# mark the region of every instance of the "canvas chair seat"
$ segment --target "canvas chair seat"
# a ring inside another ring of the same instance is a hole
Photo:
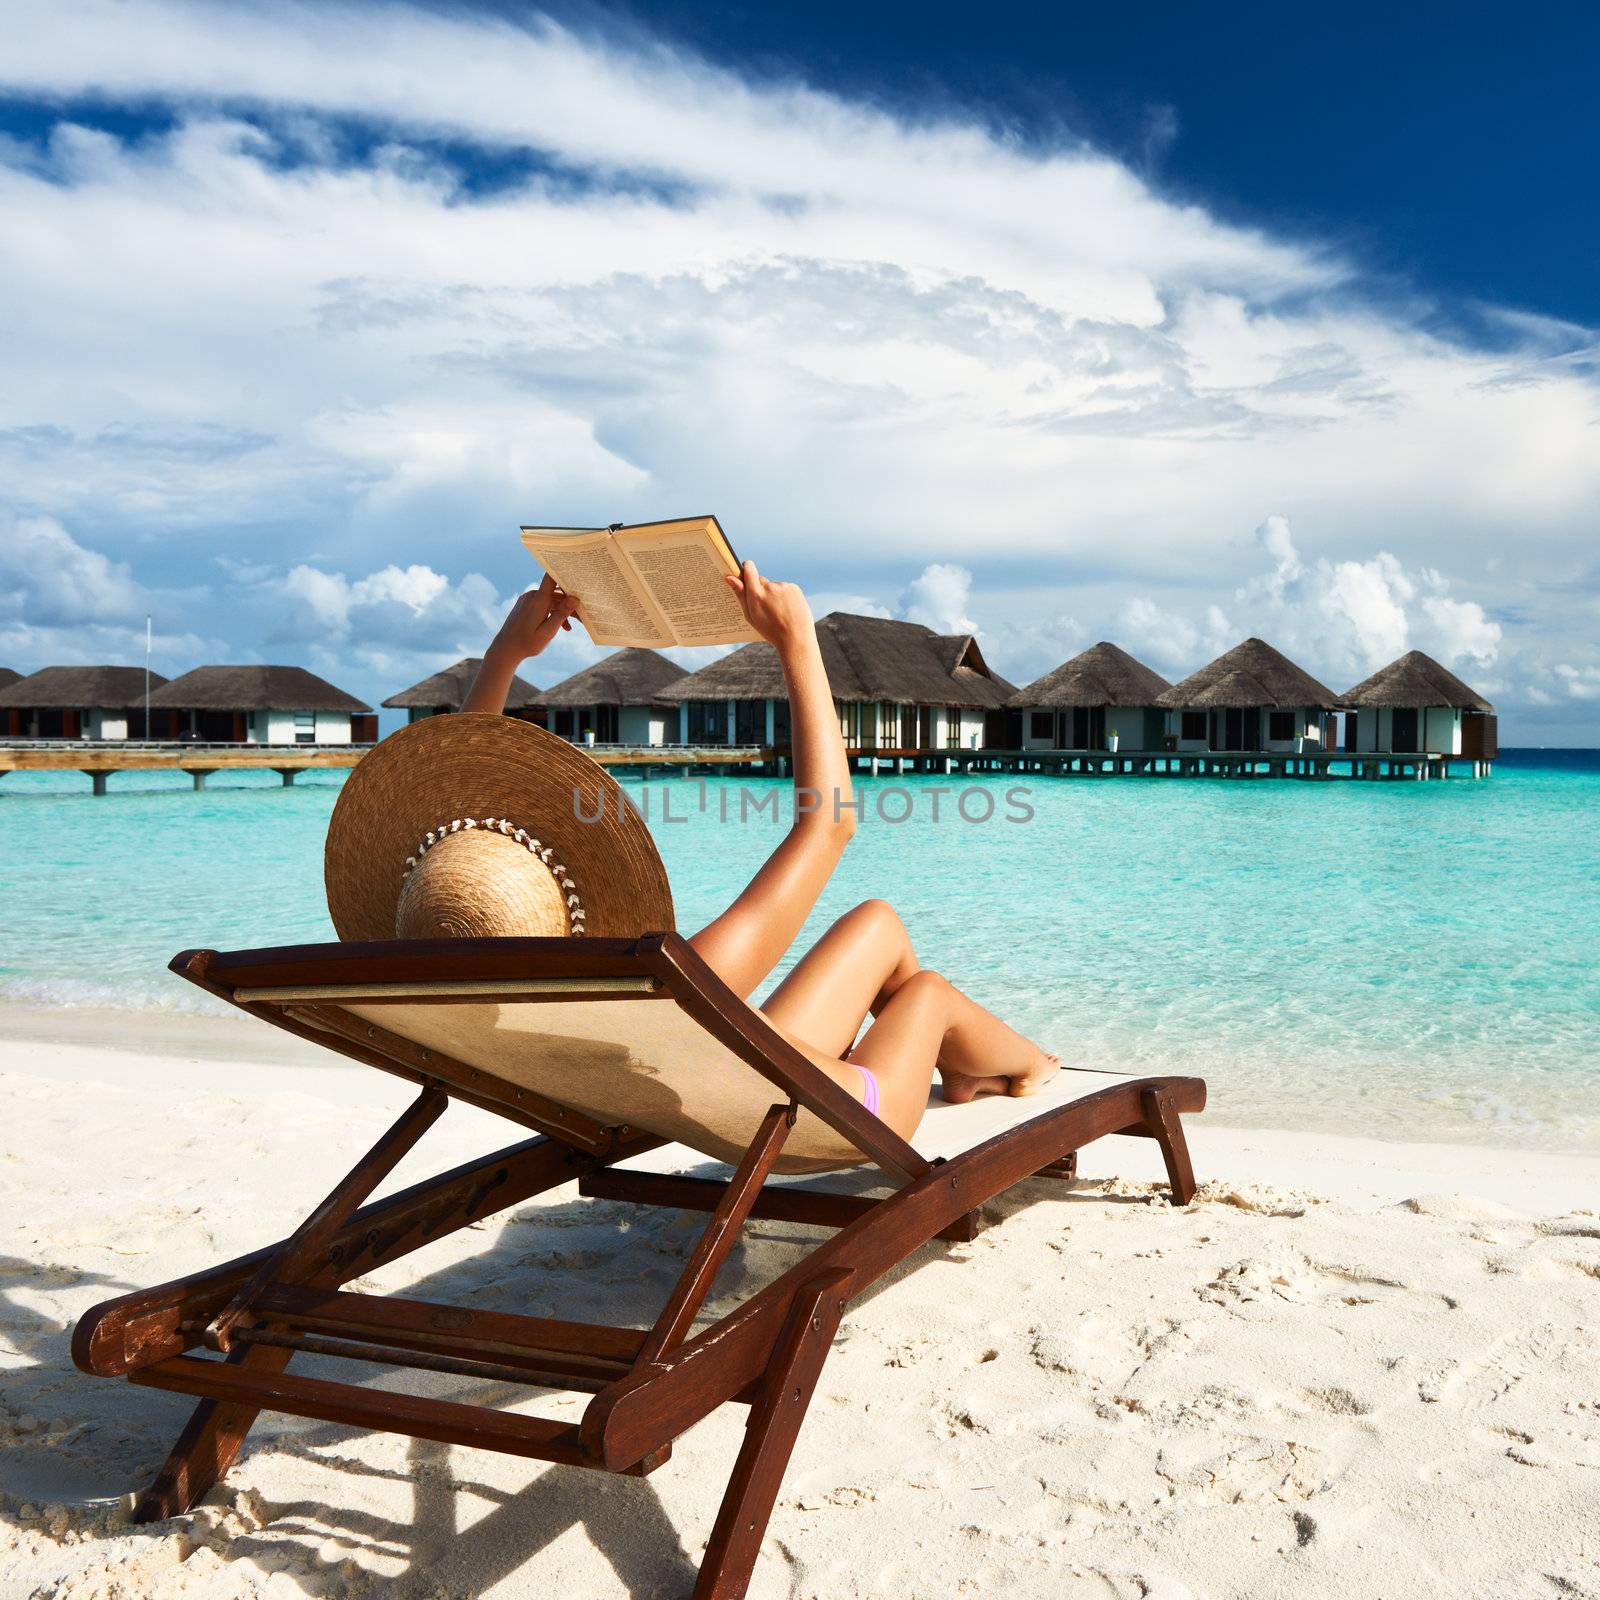
[[[639,1129],[732,1165],[740,1159],[774,1100],[775,1089],[671,1000],[653,999],[557,1001],[534,1004],[483,1002],[445,1005],[347,1004],[349,1013],[525,1090],[531,1090],[606,1125]],[[869,1158],[813,1112],[801,1109],[775,1170],[792,1174],[857,1166]]]

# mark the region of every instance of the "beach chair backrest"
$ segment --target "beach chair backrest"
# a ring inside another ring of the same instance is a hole
[[[516,1003],[465,1000],[455,1003],[345,1005],[351,1014],[586,1115],[605,1126],[625,1125],[683,1144],[721,1161],[738,1162],[771,1105],[787,1098],[668,997],[646,999],[594,999]],[[866,1158],[844,1136],[812,1112],[801,1110],[786,1140],[781,1164],[787,1171],[814,1171],[859,1164]]]
[[[792,1102],[798,1109],[775,1170],[797,1174],[851,1167],[873,1160],[906,1177],[925,1169],[926,1161],[771,1027],[761,1014],[728,991],[675,933],[633,941],[552,939],[400,941],[225,953],[188,952],[173,961],[174,969],[266,1019],[290,1026],[334,1018],[358,1045],[371,1028],[371,1055],[403,1049],[413,1070],[425,1050],[443,1076],[442,1060],[467,1070],[467,1090],[494,1085],[501,1104],[520,1091],[569,1109],[603,1128],[626,1127],[685,1145],[721,1161],[738,1161],[772,1105]]]

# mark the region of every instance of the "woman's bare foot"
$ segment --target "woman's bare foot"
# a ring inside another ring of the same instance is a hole
[[[1013,1097],[1022,1097],[1034,1094],[1061,1070],[1061,1058],[1039,1050],[1037,1063],[1022,1073],[1009,1077],[1007,1093]]]
[[[994,1094],[1005,1094],[1009,1092],[1010,1080],[1002,1075],[974,1076],[958,1074],[941,1067],[941,1090],[944,1100],[951,1104],[965,1104],[978,1097]]]

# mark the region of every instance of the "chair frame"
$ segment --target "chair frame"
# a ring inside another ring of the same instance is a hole
[[[73,1360],[84,1372],[201,1397],[155,1480],[136,1501],[136,1522],[188,1511],[225,1474],[262,1409],[614,1473],[646,1475],[668,1460],[674,1439],[725,1402],[748,1405],[748,1421],[694,1589],[696,1600],[730,1600],[745,1593],[788,1460],[838,1324],[850,1300],[931,1240],[974,1238],[983,1204],[1030,1177],[1072,1178],[1080,1147],[1111,1133],[1157,1140],[1176,1204],[1188,1204],[1195,1185],[1180,1114],[1203,1110],[1206,1086],[1194,1077],[1125,1079],[1010,1128],[952,1159],[927,1161],[732,994],[676,933],[631,940],[555,939],[412,941],[179,954],[170,965],[183,977],[261,1019],[418,1085],[418,1096],[289,1238],[201,1273],[104,1302],[84,1314],[73,1333]],[[459,1000],[465,995],[521,1003],[591,998],[675,1001],[779,1092],[727,1182],[616,1168],[666,1140],[592,1118],[381,1029],[338,1004]],[[475,1310],[399,1297],[343,1293],[341,1285],[466,1225],[575,1180],[583,1196],[709,1212],[707,1224],[654,1326],[647,1330]],[[580,1420],[572,1423],[289,1373],[296,1351],[593,1395]],[[374,1203],[362,1204],[454,1098],[527,1126],[535,1136]],[[694,1320],[749,1216],[837,1229],[796,1266],[696,1333]],[[801,1107],[820,1115],[899,1186],[882,1199],[766,1182]]]

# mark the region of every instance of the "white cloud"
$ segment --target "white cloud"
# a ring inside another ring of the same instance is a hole
[[[142,596],[128,565],[78,543],[59,521],[49,516],[18,516],[9,508],[0,505],[0,617],[8,611],[37,624],[70,624],[127,621],[141,612]]]
[[[360,652],[415,654],[444,651],[459,655],[480,654],[510,605],[482,575],[468,572],[458,583],[420,563],[401,568],[392,564],[355,580],[302,563],[268,585],[285,604],[274,631],[279,638],[315,640],[323,649],[347,643]]]
[[[1498,652],[1504,629],[1477,602],[1451,597],[1449,580],[1433,567],[1410,569],[1386,550],[1364,560],[1301,560],[1286,517],[1268,517],[1256,530],[1256,541],[1273,563],[1270,570],[1247,581],[1235,595],[1246,626],[1330,678],[1359,679],[1411,648],[1422,648],[1448,665],[1491,664]]]
[[[1555,673],[1564,686],[1568,695],[1575,699],[1586,700],[1600,699],[1600,665],[1575,666],[1569,663],[1557,663]]]
[[[923,624],[942,634],[979,633],[979,624],[968,615],[973,583],[973,573],[964,567],[947,563],[934,563],[924,568],[922,572],[908,587],[905,598],[904,615],[907,620]]]
[[[1162,607],[1149,597],[1137,595],[1128,599],[1118,615],[1112,640],[1136,656],[1146,660],[1169,675],[1184,676],[1238,641],[1241,636],[1216,604],[1206,606],[1194,620],[1176,610]]]
[[[1470,660],[1484,666],[1493,662],[1498,654],[1504,631],[1501,624],[1489,618],[1478,602],[1453,600],[1443,593],[1425,595],[1421,602],[1422,612],[1430,627],[1433,652],[1443,659],[1461,662]],[[1435,578],[1436,582],[1443,588],[1444,580]]]

